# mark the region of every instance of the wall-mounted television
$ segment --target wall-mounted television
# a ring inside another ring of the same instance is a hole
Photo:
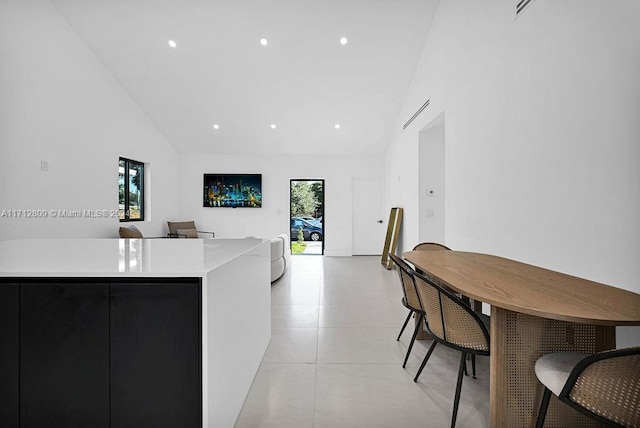
[[[206,173],[204,177],[203,207],[255,208],[260,208],[262,205],[262,174],[212,174]]]

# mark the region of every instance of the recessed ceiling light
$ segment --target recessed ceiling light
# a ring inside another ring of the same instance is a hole
[[[177,45],[175,41],[173,40],[169,40],[168,43],[170,47],[175,48],[177,47]]]
[[[334,127],[336,129],[340,129],[340,124],[335,124]]]
[[[348,41],[346,37],[341,37],[340,40],[340,44],[342,45],[346,45]]]
[[[270,125],[271,129],[276,129],[276,124],[272,124]]]
[[[262,46],[266,46],[268,44],[268,40],[266,38],[262,38],[260,39],[260,43]]]
[[[213,127],[214,129],[218,130],[220,128],[218,124],[214,124]]]

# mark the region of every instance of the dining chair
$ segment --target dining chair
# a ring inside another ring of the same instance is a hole
[[[536,427],[543,428],[550,399],[552,393],[562,402],[604,425],[610,427],[640,427],[640,346],[605,351],[594,354],[587,354],[564,352],[545,354],[535,362],[535,372],[538,379],[544,387],[544,391],[538,415]]]
[[[432,251],[447,250],[451,250],[450,248],[442,244],[433,242],[423,242],[418,244],[412,249],[415,251]]]
[[[451,250],[450,248],[442,244],[434,242],[423,242],[416,245],[413,249],[413,251],[434,251]],[[455,291],[448,287],[444,287],[449,291],[455,294],[462,299],[477,312],[479,313],[482,311],[482,307],[481,302],[474,299],[472,303],[469,297]],[[423,274],[421,270],[416,268],[416,272]]]
[[[416,339],[419,330],[422,326],[425,314],[421,308],[412,278],[412,273],[413,269],[403,260],[395,254],[390,255],[393,262],[397,267],[403,295],[401,302],[409,311],[397,339],[398,342],[411,317],[417,315],[417,319],[414,330],[402,367],[405,368],[411,351]]]
[[[421,309],[425,314],[425,327],[432,336],[434,340],[425,357],[414,379],[416,383],[437,343],[441,343],[446,346],[460,351],[461,355],[452,414],[451,427],[455,427],[464,373],[466,372],[466,361],[467,355],[471,355],[473,377],[476,377],[475,355],[489,356],[490,352],[489,317],[475,312],[461,299],[449,291],[432,282],[426,276],[414,271],[413,277]]]
[[[215,237],[215,233],[197,230],[194,221],[187,221],[175,222],[167,221],[167,225],[169,230],[168,237],[173,238],[199,238],[199,233],[206,234],[210,234],[211,238]]]

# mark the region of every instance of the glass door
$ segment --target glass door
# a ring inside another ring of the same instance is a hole
[[[325,230],[324,205],[324,179],[290,179],[290,231],[291,249],[292,255],[324,255]]]

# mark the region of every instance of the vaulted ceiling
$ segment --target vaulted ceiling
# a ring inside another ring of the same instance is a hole
[[[438,0],[50,0],[63,17],[180,153],[354,154],[383,152],[389,141],[427,36]],[[177,47],[168,46],[171,39]],[[344,36],[346,44],[339,43]]]

